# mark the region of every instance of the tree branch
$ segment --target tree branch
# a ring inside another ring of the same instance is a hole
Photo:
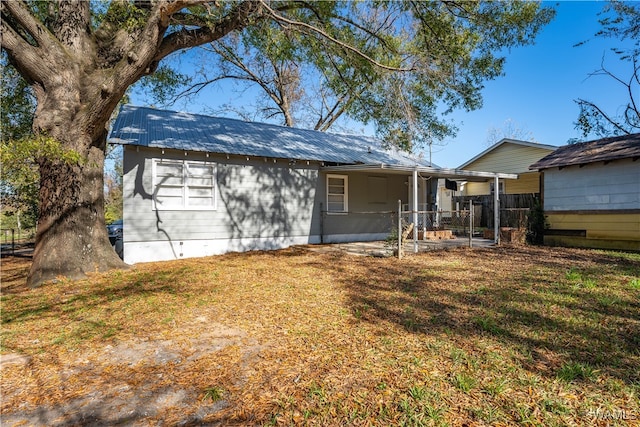
[[[584,106],[593,110],[599,115],[607,122],[613,126],[624,134],[629,134],[630,132],[624,128],[624,126],[610,117],[602,110],[598,106],[591,102],[583,99],[578,99],[578,104]]]
[[[352,98],[345,95],[337,99],[334,103],[333,107],[329,109],[325,115],[321,115],[318,120],[313,130],[327,131],[344,113],[348,107],[351,103]]]
[[[278,68],[274,63],[269,61],[276,76],[274,84],[277,87],[274,89],[262,78],[247,66],[241,58],[230,48],[221,42],[219,48],[212,43],[211,49],[224,59],[243,72],[245,76],[232,75],[228,74],[223,77],[227,78],[252,82],[260,86],[271,100],[277,105],[284,117],[287,125],[291,126],[293,122],[291,117],[291,113],[288,109],[285,97],[286,95],[282,85],[282,77]]]
[[[379,32],[386,28],[389,28],[391,23],[388,22],[392,15],[388,15],[376,30],[370,30],[351,19],[347,17],[337,15],[333,17],[338,20],[346,23],[364,32],[387,48],[389,48],[389,44],[386,39],[380,36]]]
[[[2,13],[6,13],[13,18],[28,35],[33,38],[37,45],[44,49],[51,49],[53,44],[52,36],[49,30],[39,21],[35,18],[27,5],[21,0],[16,0],[12,1],[0,1]],[[33,46],[29,41],[23,39],[26,43]],[[13,29],[17,31],[19,29]]]
[[[633,112],[635,112],[636,118],[640,115],[638,110],[632,88],[634,79],[637,83],[638,77],[638,68],[637,63],[635,57],[633,60],[633,66],[634,70],[630,79],[628,83],[626,84]]]
[[[404,72],[405,71],[413,71],[413,68],[405,68],[388,66],[377,61],[358,49],[333,37],[319,28],[303,22],[291,20],[281,15],[264,3],[263,4],[264,8],[269,12],[273,19],[279,22],[287,24],[293,27],[298,27],[306,30],[312,33],[314,33],[351,52],[364,59],[379,68],[390,71]]]
[[[61,0],[58,4],[58,15],[54,27],[54,31],[57,38],[60,41],[70,50],[77,55],[94,56],[89,52],[93,50],[88,36],[91,30],[90,25],[91,14],[89,1],[65,0]]]
[[[201,45],[221,38],[233,31],[243,28],[246,26],[251,18],[260,18],[262,13],[262,9],[265,5],[261,0],[246,1],[233,8],[229,14],[214,25],[209,27],[201,27],[193,30],[185,28],[167,35],[162,41],[153,60],[159,61],[175,51]]]
[[[44,60],[41,49],[29,43],[13,28],[8,25],[7,19],[0,19],[0,46],[9,53],[10,61],[30,85],[36,82],[41,81],[43,77],[39,71],[45,71],[41,66]]]

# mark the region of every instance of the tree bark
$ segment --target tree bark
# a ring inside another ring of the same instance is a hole
[[[106,153],[107,137],[106,122],[116,105],[121,93],[112,94],[111,100],[101,94],[101,89],[94,84],[95,77],[74,71],[82,68],[70,66],[70,70],[60,71],[56,80],[49,83],[49,91],[35,91],[38,102],[33,125],[35,133],[53,138],[64,151],[73,153],[74,159],[70,160],[67,155],[42,158],[38,159],[40,176],[39,209],[34,257],[26,283],[32,288],[62,276],[73,280],[86,277],[88,273],[128,267],[118,256],[110,244],[104,218],[104,162]]]
[[[104,160],[104,152],[96,148],[91,148],[88,156],[77,165],[64,160],[40,159],[40,208],[33,261],[27,280],[29,286],[34,287],[62,276],[73,280],[85,277],[87,273],[127,267],[116,254],[109,241],[104,218],[103,170]]]
[[[127,267],[114,251],[109,241],[104,218],[104,165],[107,133],[103,123],[92,123],[90,108],[85,108],[77,101],[81,97],[72,95],[77,92],[67,87],[64,91],[66,95],[55,98],[47,97],[40,102],[33,125],[38,132],[52,137],[66,149],[72,149],[80,160],[75,162],[64,158],[42,158],[38,160],[40,176],[39,205],[36,240],[33,262],[27,280],[29,286],[33,287],[62,276],[72,279],[84,278],[87,273]],[[93,137],[89,130],[101,125],[104,130]]]

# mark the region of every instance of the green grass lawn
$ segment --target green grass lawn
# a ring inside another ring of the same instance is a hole
[[[31,424],[90,423],[288,425],[543,425],[640,425],[640,254],[534,247],[506,247],[493,249],[460,249],[409,256],[401,260],[312,253],[300,248],[139,265],[131,270],[97,274],[81,282],[60,281],[31,291],[22,285],[29,263],[8,257],[2,261],[2,357],[22,355],[21,362],[2,364],[2,419]]]

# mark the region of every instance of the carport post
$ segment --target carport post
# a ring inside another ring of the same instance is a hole
[[[500,240],[500,210],[499,187],[499,179],[497,173],[494,177],[494,243],[499,246]]]
[[[418,171],[416,166],[413,172],[413,204],[412,208],[413,214],[413,225],[414,223],[413,231],[414,249],[414,253],[418,253]]]
[[[471,199],[469,202],[469,248],[472,248],[473,231],[474,223],[473,206],[473,202]]]
[[[397,226],[398,246],[398,259],[402,258],[403,235],[402,230],[402,202],[399,198],[398,203],[398,222]]]

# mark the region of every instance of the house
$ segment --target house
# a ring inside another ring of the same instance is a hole
[[[499,194],[531,194],[540,193],[539,172],[529,170],[530,165],[557,149],[557,146],[547,145],[531,142],[505,138],[498,142],[459,166],[458,169],[467,170],[477,170],[518,174],[518,180],[503,180],[499,182]],[[493,182],[470,182],[465,185],[462,194],[468,196],[493,194]]]
[[[544,244],[580,247],[632,250],[640,250],[640,161],[640,133],[596,140],[563,146],[531,165],[531,170],[542,172],[543,178],[542,198],[544,211],[549,227],[545,232]]]
[[[123,145],[123,238],[125,262],[132,263],[211,255],[234,251],[283,248],[290,245],[375,240],[385,239],[390,234],[392,213],[397,211],[398,202],[410,204],[416,224],[418,206],[428,200],[438,178],[477,180],[516,178],[516,175],[442,169],[400,151],[383,147],[380,141],[368,137],[342,135],[126,105],[122,107],[110,133],[110,142]]]
[[[516,226],[517,219],[516,215],[510,215],[505,209],[529,208],[534,205],[540,192],[540,173],[528,169],[531,164],[554,151],[558,147],[526,141],[504,138],[459,166],[459,170],[477,170],[517,174],[518,178],[514,180],[499,180],[497,185],[501,203],[503,225]],[[457,183],[457,191],[454,191],[443,183],[439,186],[440,199],[445,201],[451,198],[453,207],[466,205],[470,199],[476,204],[482,206],[479,224],[492,228],[495,220],[495,213],[492,208],[495,183],[491,181],[481,182],[470,182],[462,181]]]

